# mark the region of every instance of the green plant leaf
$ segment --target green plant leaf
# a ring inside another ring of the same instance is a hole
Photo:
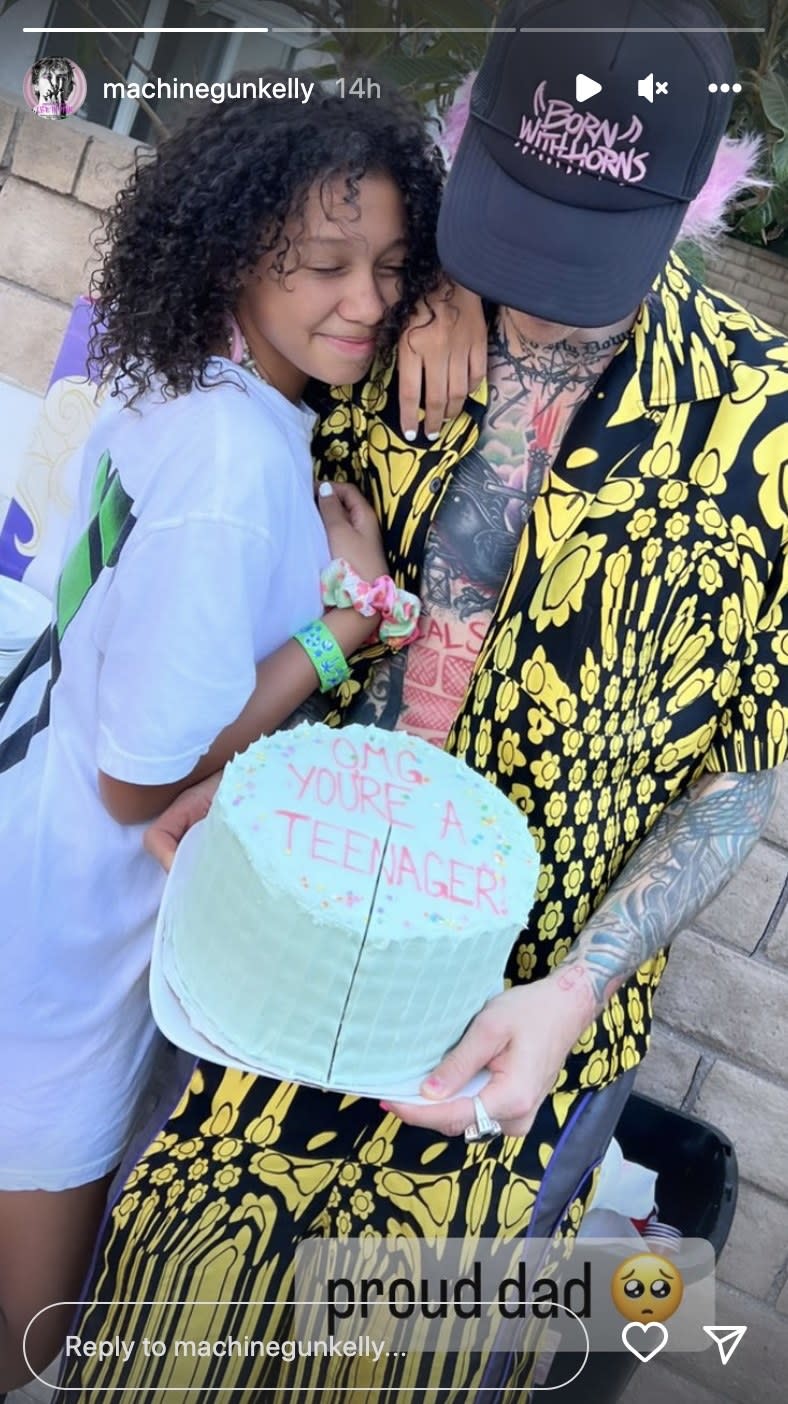
[[[419,57],[411,57],[403,53],[389,52],[376,65],[376,71],[392,82],[404,88],[417,89],[421,92],[427,92],[437,85],[460,81],[456,59],[452,57],[442,58],[432,58],[429,52]]]
[[[701,247],[689,240],[682,240],[676,244],[676,252],[687,266],[691,274],[701,282],[705,281],[706,271],[706,263]]]
[[[717,7],[728,24],[732,26],[753,26],[765,29],[769,22],[769,0],[718,0]]]
[[[768,207],[764,206],[748,212],[738,221],[737,232],[745,236],[747,241],[762,244],[764,240],[764,232],[770,221],[767,213]]]
[[[336,62],[331,63],[298,71],[298,76],[309,80],[313,80],[319,83],[334,81],[338,76],[338,70]]]
[[[419,21],[431,26],[442,27],[449,33],[460,30],[491,29],[494,25],[496,13],[501,9],[501,3],[486,3],[486,0],[431,0],[426,6],[423,1],[418,5]],[[457,35],[458,40],[476,38],[473,34]],[[485,36],[482,34],[478,36],[484,42]]]
[[[772,155],[773,166],[775,177],[779,185],[788,187],[788,137],[784,137],[781,141],[776,144],[773,150]]]
[[[769,122],[781,132],[784,137],[788,136],[788,81],[777,73],[770,73],[762,78],[759,87],[763,107]]]

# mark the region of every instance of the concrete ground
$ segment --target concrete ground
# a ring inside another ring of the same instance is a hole
[[[52,1390],[41,1382],[34,1380],[22,1389],[13,1392],[7,1396],[7,1404],[48,1404],[52,1396]],[[57,1361],[46,1372],[46,1377],[54,1382],[57,1372]]]

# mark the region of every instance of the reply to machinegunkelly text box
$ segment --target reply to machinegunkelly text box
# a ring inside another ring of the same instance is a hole
[[[166,1340],[150,1337],[126,1340],[118,1335],[96,1340],[76,1335],[67,1336],[63,1352],[67,1361],[95,1359],[103,1362],[115,1360],[130,1364],[135,1358],[155,1359],[172,1358],[178,1360],[201,1359],[280,1359],[289,1363],[304,1356],[347,1359],[366,1356],[376,1362],[387,1352],[385,1341],[362,1334],[354,1339],[341,1339],[332,1335],[325,1339],[313,1340],[293,1339],[265,1340],[243,1335],[238,1337],[229,1335],[216,1339],[201,1339],[195,1338]]]

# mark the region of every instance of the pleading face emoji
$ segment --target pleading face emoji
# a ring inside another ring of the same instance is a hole
[[[628,1320],[647,1324],[654,1321],[664,1322],[676,1312],[683,1298],[684,1286],[681,1275],[674,1263],[660,1255],[645,1252],[628,1258],[616,1269],[611,1282],[611,1296],[616,1309]]]

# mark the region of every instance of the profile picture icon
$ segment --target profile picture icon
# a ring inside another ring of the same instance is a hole
[[[87,86],[84,74],[77,64],[67,58],[59,56],[47,56],[36,61],[25,76],[23,91],[27,104],[37,116],[53,120],[61,120],[72,115],[80,109],[85,101]]]

